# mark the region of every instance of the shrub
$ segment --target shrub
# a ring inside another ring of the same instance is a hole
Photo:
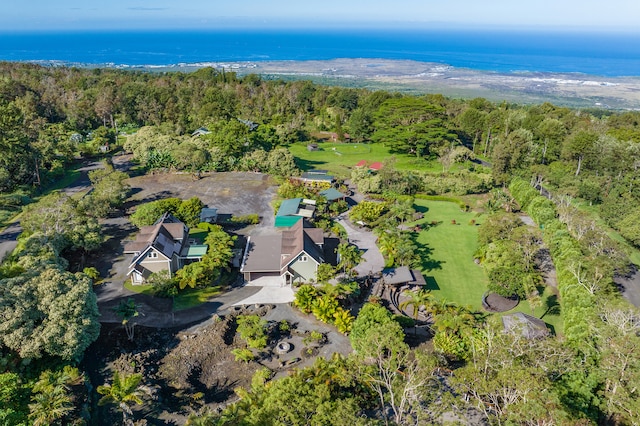
[[[235,360],[238,361],[249,362],[255,359],[255,356],[252,351],[246,348],[241,349],[239,347],[238,349],[234,349],[230,352],[235,356]]]
[[[86,267],[83,269],[83,273],[93,280],[95,282],[97,282],[100,278],[100,274],[98,270],[94,267]]]
[[[249,215],[238,216],[234,216],[229,220],[233,223],[246,224],[257,224],[260,222],[260,218],[258,214],[247,214]]]
[[[267,322],[256,315],[242,315],[235,318],[238,326],[237,330],[240,335],[247,343],[250,348],[261,349],[267,346],[267,336],[266,332]]]

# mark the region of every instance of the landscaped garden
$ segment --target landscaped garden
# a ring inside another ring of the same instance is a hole
[[[431,254],[430,258],[422,263],[421,267],[429,288],[438,298],[464,305],[470,305],[478,310],[481,306],[482,295],[487,291],[488,278],[483,268],[474,262],[474,254],[478,247],[477,236],[477,225],[482,216],[478,217],[477,213],[462,211],[459,205],[452,202],[415,199],[415,206],[416,210],[423,213],[425,217],[411,225],[418,225],[422,227],[417,239],[418,243],[429,247]]]

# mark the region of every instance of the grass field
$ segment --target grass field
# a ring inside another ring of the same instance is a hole
[[[428,248],[431,256],[423,262],[422,269],[428,284],[427,288],[438,298],[464,305],[468,305],[480,311],[482,295],[487,291],[488,279],[484,269],[473,261],[473,256],[478,247],[477,239],[478,227],[484,217],[472,212],[462,212],[457,204],[451,202],[422,200],[416,199],[415,208],[424,213],[424,218],[414,223],[423,225],[426,229],[420,232],[417,241]],[[554,331],[561,332],[562,328],[559,303],[551,288],[546,286],[541,296],[543,305],[536,308],[533,315],[540,318],[553,327]],[[532,315],[529,303],[525,299],[514,309],[507,313],[520,312]],[[433,221],[439,222],[434,226],[428,226]],[[474,219],[476,224],[469,224]],[[454,219],[456,224],[451,224]]]
[[[179,294],[173,299],[173,310],[177,311],[200,305],[201,304],[206,302],[210,298],[220,294],[221,290],[220,286],[213,286],[209,287],[192,289],[188,288],[179,291]],[[137,293],[153,296],[154,294],[152,285],[132,285],[130,280],[126,280],[124,283],[124,287],[128,290]]]
[[[424,260],[422,267],[428,286],[436,297],[463,305],[470,305],[474,308],[480,309],[482,296],[487,290],[488,279],[483,268],[474,263],[473,256],[478,247],[477,238],[477,225],[471,225],[470,221],[479,219],[474,212],[462,212],[457,204],[450,202],[421,200],[417,199],[415,205],[416,209],[424,213],[424,218],[415,223],[425,226],[424,230],[419,233],[417,240],[419,244],[427,246],[430,251],[430,258]],[[434,221],[439,223],[434,226],[427,225]],[[456,224],[451,224],[454,219]]]
[[[340,177],[349,177],[350,169],[361,160],[366,160],[370,162],[382,162],[395,155],[396,161],[395,168],[401,170],[416,170],[438,172],[442,171],[442,165],[436,161],[430,161],[403,154],[391,154],[388,148],[381,144],[332,143],[326,142],[318,142],[318,151],[308,151],[306,142],[291,145],[289,149],[296,159],[296,163],[302,170],[317,169],[326,169]]]

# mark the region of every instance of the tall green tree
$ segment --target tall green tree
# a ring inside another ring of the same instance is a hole
[[[437,152],[438,148],[448,144],[456,139],[455,134],[448,129],[444,120],[445,116],[443,108],[433,105],[419,98],[408,97],[404,98],[390,99],[384,102],[374,114],[374,125],[375,131],[372,135],[372,141],[384,143],[396,152],[406,153],[421,157]]]
[[[39,358],[49,354],[67,360],[79,359],[87,348],[99,335],[98,311],[95,293],[93,292],[91,280],[82,273],[74,274],[50,266],[39,272],[32,271],[14,278],[0,280],[0,292],[3,296],[0,306],[0,338],[3,344],[18,353],[22,359]]]

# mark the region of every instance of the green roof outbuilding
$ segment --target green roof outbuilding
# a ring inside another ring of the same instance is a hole
[[[338,200],[343,199],[345,198],[345,194],[342,193],[336,189],[332,187],[322,191],[318,194],[324,197],[330,202]]]

